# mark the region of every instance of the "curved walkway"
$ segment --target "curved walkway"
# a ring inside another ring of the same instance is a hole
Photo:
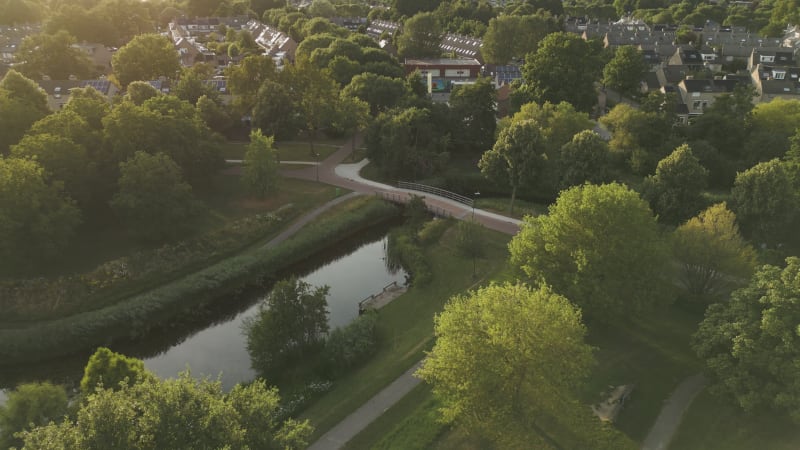
[[[294,170],[288,170],[282,171],[284,176],[322,182],[365,194],[374,194],[390,193],[402,196],[421,195],[430,208],[444,211],[455,218],[462,219],[473,214],[473,209],[465,205],[443,197],[399,188],[365,179],[359,175],[359,171],[367,164],[368,160],[353,164],[341,164],[350,154],[353,149],[352,142],[348,142],[337,151],[321,162],[318,166]],[[475,220],[490,229],[513,235],[518,232],[522,221],[479,209],[474,209]]]
[[[702,374],[696,374],[683,381],[675,390],[666,401],[653,426],[645,439],[642,450],[665,450],[669,447],[669,443],[680,425],[683,415],[688,409],[695,397],[705,388],[706,380]]]

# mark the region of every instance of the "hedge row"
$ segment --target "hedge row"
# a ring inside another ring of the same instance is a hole
[[[394,205],[372,198],[354,200],[363,203],[360,207],[333,215],[322,221],[318,220],[302,229],[292,238],[270,249],[251,250],[220,262],[160,287],[105,308],[74,315],[66,318],[33,324],[25,328],[0,330],[0,365],[39,361],[91,350],[100,345],[108,345],[116,340],[139,337],[155,327],[163,325],[185,311],[190,311],[230,293],[238,292],[245,287],[271,277],[279,270],[286,268],[333,244],[366,228],[398,215],[400,210]]]

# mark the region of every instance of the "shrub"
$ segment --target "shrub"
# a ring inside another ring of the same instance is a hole
[[[334,377],[358,365],[374,354],[377,348],[377,313],[373,310],[367,310],[347,326],[342,328],[337,328],[331,332],[325,344],[323,356],[326,362],[328,372]]]

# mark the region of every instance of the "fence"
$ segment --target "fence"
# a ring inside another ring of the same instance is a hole
[[[369,302],[373,300],[386,292],[390,288],[394,287],[395,288],[399,287],[397,281],[393,281],[393,282],[383,287],[381,292],[377,294],[372,294],[364,299],[358,303],[358,307],[359,315],[363,314],[366,309],[370,307]]]
[[[383,191],[376,191],[375,195],[383,199],[394,203],[405,204],[409,201],[410,197],[407,193],[399,193]],[[426,202],[427,209],[436,216],[444,218],[454,217],[452,213],[446,209],[439,206],[428,204]]]
[[[470,198],[442,189],[422,184],[400,181],[399,180],[398,185],[399,188],[423,192],[428,193],[450,199],[466,205],[470,207],[474,207],[474,199]]]

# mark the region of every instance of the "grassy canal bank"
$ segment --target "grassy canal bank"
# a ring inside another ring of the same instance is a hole
[[[28,323],[21,327],[0,329],[0,361],[5,365],[36,362],[91,350],[98,346],[143,335],[153,329],[168,323],[177,316],[270,277],[280,270],[288,267],[364,229],[398,216],[400,210],[395,206],[373,198],[357,198],[306,225],[292,237],[268,250],[255,246],[204,268],[145,292],[135,295],[103,308],[48,321]]]

